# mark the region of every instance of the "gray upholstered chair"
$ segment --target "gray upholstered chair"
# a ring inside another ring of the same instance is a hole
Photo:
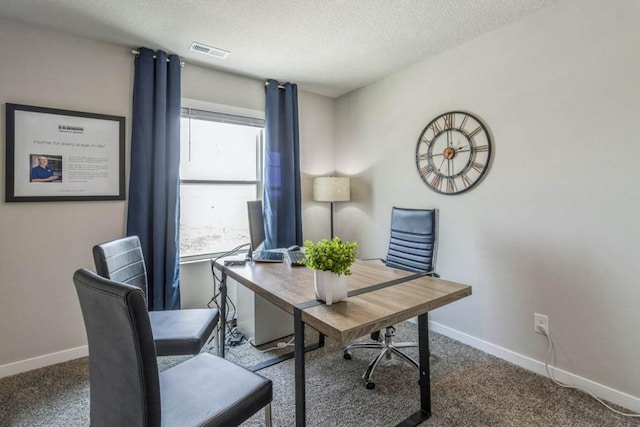
[[[394,207],[392,210],[390,240],[386,259],[381,259],[387,266],[419,273],[426,273],[431,276],[440,277],[435,271],[437,244],[437,210],[411,209],[398,208]],[[352,343],[343,348],[343,357],[349,361],[352,357],[352,350],[362,348],[379,350],[379,352],[362,375],[367,388],[372,389],[376,386],[372,379],[373,373],[383,357],[390,359],[394,354],[418,369],[418,363],[399,349],[417,347],[418,343],[410,342],[394,343],[393,338],[396,330],[392,325],[386,328],[382,340],[378,331],[370,337],[376,342],[358,343]]]
[[[90,386],[90,421],[92,427],[109,426],[237,426],[264,407],[266,412],[266,425],[271,426],[272,381],[210,353],[202,353],[162,372],[158,368],[155,348],[144,294],[140,288],[101,277],[86,269],[75,271],[73,278],[79,299],[88,339]]]
[[[158,356],[198,354],[206,343],[213,332],[219,320],[219,311],[215,309],[183,309],[179,310],[150,311],[149,315],[154,339]],[[97,273],[101,276],[116,281],[133,285],[141,289],[146,300],[148,283],[145,263],[138,236],[130,236],[95,245],[92,250]]]

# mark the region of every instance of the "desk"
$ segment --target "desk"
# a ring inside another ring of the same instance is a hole
[[[295,344],[294,349],[296,412],[296,426],[300,427],[306,424],[304,336],[305,325],[309,325],[322,334],[344,343],[414,317],[418,317],[418,335],[420,375],[420,408],[397,426],[416,426],[431,415],[431,400],[428,333],[428,312],[472,294],[470,286],[387,267],[379,261],[357,261],[351,268],[352,274],[348,279],[348,300],[328,306],[316,300],[312,270],[301,267],[292,267],[287,263],[248,263],[242,266],[224,266],[221,258],[215,265],[222,271],[221,296],[223,302],[226,297],[226,278],[231,277],[240,283],[287,312],[293,315]],[[226,323],[222,320],[220,335],[224,338]],[[222,304],[221,319],[225,319],[226,313]],[[224,345],[220,350],[220,355],[224,358]]]

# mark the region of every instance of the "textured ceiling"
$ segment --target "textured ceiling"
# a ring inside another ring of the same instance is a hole
[[[0,17],[132,48],[142,46],[178,54],[186,62],[260,79],[272,78],[297,83],[301,89],[332,97],[339,96],[375,81],[398,70],[472,39],[557,2],[557,0],[183,0],[0,0]],[[187,50],[193,41],[232,51],[225,61]]]

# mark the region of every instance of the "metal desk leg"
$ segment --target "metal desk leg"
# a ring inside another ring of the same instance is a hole
[[[425,414],[425,419],[431,417],[431,393],[430,370],[430,357],[429,342],[428,319],[428,312],[418,316],[418,334],[419,354],[420,376],[420,410]]]
[[[219,330],[218,343],[218,355],[223,358],[225,357],[225,347],[226,325],[226,309],[227,287],[226,285],[227,275],[226,271],[223,267],[221,279],[219,287],[221,301],[220,306]]]
[[[418,337],[419,359],[419,367],[420,409],[396,426],[397,427],[412,427],[417,426],[427,419],[431,416],[431,394],[430,371],[430,360],[428,324],[428,312],[418,316]]]
[[[305,396],[305,360],[304,337],[304,324],[302,320],[302,311],[299,307],[294,307],[294,354],[295,376],[295,394],[296,424],[297,427],[304,427],[306,423]]]

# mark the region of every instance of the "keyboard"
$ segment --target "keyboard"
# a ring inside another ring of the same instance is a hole
[[[305,255],[303,251],[299,250],[289,250],[291,251],[286,251],[285,254],[291,266],[304,266],[304,264],[300,261],[305,258]]]

